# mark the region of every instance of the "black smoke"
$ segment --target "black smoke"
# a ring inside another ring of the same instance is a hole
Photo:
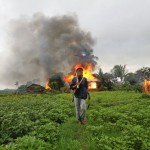
[[[22,16],[20,19],[11,21],[8,29],[8,35],[9,55],[7,59],[3,64],[3,69],[0,75],[0,82],[6,83],[10,80],[15,82],[16,81],[23,82],[31,80],[37,78],[44,80],[48,78],[54,74],[58,72],[63,72],[61,73],[67,74],[72,68],[76,63],[83,63],[81,64],[91,63],[94,67],[96,64],[97,57],[93,55],[93,51],[92,47],[94,46],[95,42],[90,33],[82,30],[79,26],[77,18],[75,15],[68,15],[49,17],[40,13],[36,13],[38,14],[34,14],[32,18],[25,17]]]

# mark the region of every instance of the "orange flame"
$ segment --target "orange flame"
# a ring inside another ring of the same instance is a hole
[[[91,72],[93,71],[93,67],[92,64],[88,64],[85,66],[84,67],[80,64],[76,64],[73,69],[74,69],[74,73],[77,68],[83,68],[83,76],[87,78],[87,80],[94,80],[95,78],[92,74]],[[64,81],[67,82],[71,82],[74,76],[73,73],[72,74],[68,74],[70,75],[64,77]]]
[[[45,85],[45,89],[50,90],[51,90],[51,87],[49,86],[50,80],[47,80],[47,81]]]
[[[97,87],[97,83],[95,81],[91,81],[90,83],[89,81],[88,88],[89,89],[96,89]]]
[[[150,80],[144,80],[144,87],[145,93],[149,93]]]

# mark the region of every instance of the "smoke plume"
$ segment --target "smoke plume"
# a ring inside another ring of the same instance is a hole
[[[87,63],[91,63],[94,67],[96,64],[97,57],[94,56],[92,46],[94,46],[94,40],[89,32],[86,32],[81,29],[78,24],[77,17],[73,15],[69,15],[57,16],[51,18],[40,13],[36,13],[38,14],[34,14],[32,18],[23,17],[17,20],[12,20],[9,26],[9,39],[8,37],[9,52],[10,54],[4,64],[4,68],[0,76],[0,80],[6,82],[10,80],[15,82],[16,81],[23,82],[31,80],[36,78],[45,79],[49,78],[49,77],[58,72],[62,72],[65,74],[69,72],[76,63],[81,63],[84,65]]]

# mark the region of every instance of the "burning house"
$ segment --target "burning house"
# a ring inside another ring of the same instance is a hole
[[[100,85],[100,81],[99,80],[95,78],[96,79],[90,80],[88,80],[88,89],[91,90],[98,90],[98,89]]]
[[[84,66],[80,64],[76,64],[74,67],[73,71],[74,69],[74,73],[75,71],[78,67],[82,67],[83,69],[83,76],[87,78],[88,84],[88,89],[91,90],[98,90],[98,89],[100,82],[99,80],[92,75],[92,72],[93,68],[92,64],[88,64],[83,67]],[[69,75],[64,77],[64,81],[70,83],[72,80],[74,76],[74,74],[73,73],[69,73],[71,74],[67,74]]]

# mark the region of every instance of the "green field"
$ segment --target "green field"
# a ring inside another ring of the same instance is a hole
[[[34,94],[12,95],[0,94],[0,149],[5,150],[49,150],[53,149],[60,150],[150,150],[150,95],[140,94],[141,93],[118,91],[108,92],[104,92],[91,92],[91,100],[85,101],[91,106],[87,110],[87,123],[84,125],[77,124],[75,117],[75,110],[71,94]]]

